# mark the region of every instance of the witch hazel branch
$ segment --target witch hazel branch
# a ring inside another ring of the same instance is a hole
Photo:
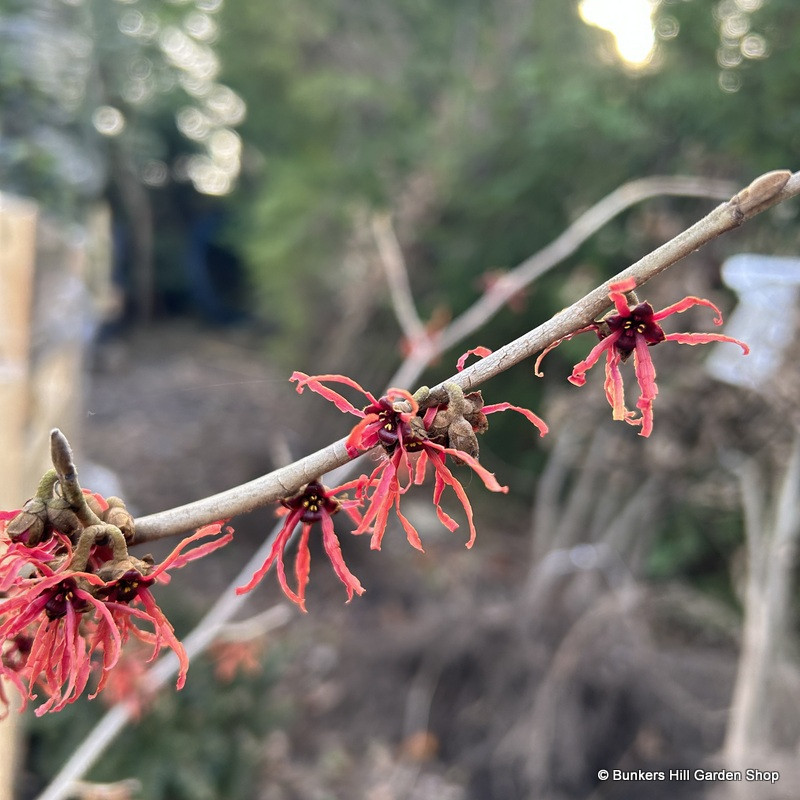
[[[800,194],[800,173],[779,170],[761,176],[689,228],[596,288],[540,325],[431,388],[431,395],[436,396],[446,382],[456,383],[465,391],[470,391],[511,367],[536,355],[558,341],[597,320],[609,306],[609,292],[613,284],[633,278],[638,288],[699,248],[771,207]],[[296,493],[307,483],[348,463],[353,458],[346,448],[345,437],[284,467],[231,489],[175,508],[138,518],[136,522],[136,542],[141,543],[179,534],[203,524],[249,512]],[[439,334],[435,355],[426,347],[423,362],[409,356],[389,383],[394,386],[406,386],[418,379],[428,361],[475,331],[494,314],[499,306],[494,302],[480,315],[472,313],[475,306],[484,305],[486,295]],[[507,275],[518,290],[520,283],[516,275],[540,276],[545,265],[556,265],[558,255],[572,253],[579,243],[597,229],[597,217],[607,220],[611,214],[602,209],[618,193],[618,189],[582,216],[592,218],[584,224],[574,223],[575,234],[567,242],[562,236],[542,250],[549,258],[530,257]],[[692,185],[692,194],[700,196],[696,179]],[[616,200],[613,206],[618,212],[626,207]],[[634,192],[634,201],[642,196]]]
[[[347,376],[292,374],[298,393],[313,392],[357,420],[346,437],[319,452],[250,483],[179,508],[134,520],[120,498],[104,498],[80,486],[68,441],[58,429],[51,433],[52,470],[44,475],[33,497],[18,510],[0,513],[0,635],[0,672],[26,701],[40,701],[36,714],[60,710],[88,691],[94,696],[103,690],[127,640],[143,643],[151,661],[166,647],[179,657],[178,688],[184,684],[189,659],[151,590],[170,579],[170,572],[227,545],[234,535],[227,520],[260,506],[278,502],[283,522],[266,559],[236,593],[250,592],[274,566],[282,592],[303,611],[310,572],[310,536],[319,534],[332,569],[344,587],[348,602],[366,590],[345,563],[334,518],[343,511],[353,536],[368,535],[371,548],[378,550],[394,518],[411,546],[422,551],[422,537],[402,509],[409,493],[428,491],[439,522],[452,532],[466,522],[468,548],[477,536],[472,504],[458,471],[475,475],[486,490],[503,494],[509,490],[479,462],[479,437],[487,433],[491,414],[509,410],[522,415],[540,437],[548,433],[547,425],[534,411],[501,401],[487,403],[477,386],[523,360],[541,353],[532,372],[539,374],[540,359],[562,341],[589,332],[600,340],[574,369],[569,381],[582,386],[588,370],[606,356],[604,390],[614,419],[638,426],[641,436],[652,435],[657,384],[650,348],[668,341],[691,345],[726,341],[748,352],[747,344],[718,333],[665,333],[660,322],[695,305],[712,309],[715,325],[723,324],[720,309],[704,298],[686,297],[657,312],[634,294],[644,283],[708,241],[775,204],[800,193],[800,173],[778,171],[762,176],[692,227],[528,333],[496,351],[477,346],[461,356],[454,376],[436,386],[417,389],[392,388],[377,397]],[[133,546],[180,533],[184,538],[162,562],[130,554]],[[370,453],[374,464],[356,478],[332,487],[322,481],[327,472]],[[639,392],[635,412],[626,407],[622,371],[630,355]],[[445,492],[456,497],[460,522],[442,507]],[[291,579],[287,573],[287,547],[299,528]],[[465,367],[469,355],[479,359]]]

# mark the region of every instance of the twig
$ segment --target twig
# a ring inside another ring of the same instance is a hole
[[[543,349],[556,341],[588,324],[609,305],[608,294],[610,285],[632,277],[638,287],[642,285],[710,241],[735,228],[768,208],[800,193],[800,172],[793,174],[787,171],[779,171],[785,180],[782,187],[768,196],[760,194],[760,203],[741,208],[738,199],[743,193],[750,193],[751,187],[758,187],[771,173],[761,176],[729,201],[720,205],[698,222],[610,279],[578,301],[533,330],[474,364],[449,380],[457,383],[467,391]],[[451,345],[450,337],[443,334],[440,343],[443,349]]]
[[[73,784],[72,789],[74,796],[83,800],[129,800],[141,791],[141,782],[136,779],[125,779],[112,783],[99,784],[80,781]]]
[[[410,285],[405,261],[390,218],[388,214],[377,214],[372,216],[371,227],[386,275],[393,309],[405,337],[411,343],[423,342],[427,336],[425,328],[416,310]]]
[[[288,603],[280,602],[244,620],[227,623],[224,629],[219,632],[216,641],[221,642],[243,642],[260,637],[287,624],[294,615]]]
[[[633,277],[639,287],[703,245],[768,208],[800,193],[800,172],[778,171],[761,176],[730,200],[720,205],[700,221],[615,276],[546,322],[433,388],[442,389],[444,383],[453,382],[465,389],[472,389],[589,323],[608,306],[609,284]],[[180,533],[199,526],[247,512],[295,493],[306,483],[350,461],[344,438],[296,462],[252,481],[195,502],[137,519],[134,543],[146,542]],[[404,363],[390,382],[394,385],[409,386],[418,378],[426,364],[412,357]],[[451,333],[437,340],[437,350],[453,344],[455,333]]]

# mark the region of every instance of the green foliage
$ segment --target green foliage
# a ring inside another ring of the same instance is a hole
[[[753,25],[770,32],[770,58],[742,62],[739,92],[722,91],[716,54],[720,44],[720,22],[709,3],[662,3],[659,13],[676,21],[680,33],[660,44],[661,66],[637,73],[596,55],[604,35],[580,23],[574,3],[541,4],[522,8],[508,2],[493,10],[479,4],[426,6],[412,1],[366,6],[345,0],[311,3],[230,1],[227,6],[227,39],[221,43],[229,82],[251,101],[244,136],[259,153],[258,179],[236,199],[249,222],[237,228],[242,247],[261,288],[265,313],[284,326],[279,345],[288,361],[301,356],[338,315],[332,295],[342,272],[343,251],[361,209],[390,207],[403,214],[403,194],[412,175],[427,175],[436,189],[433,205],[412,224],[410,270],[420,306],[426,315],[445,304],[457,313],[476,297],[478,276],[493,266],[512,266],[559,234],[578,210],[628,179],[651,173],[700,172],[746,181],[759,171],[790,163],[797,150],[790,95],[797,66],[786,20],[776,30],[774,20],[800,13],[775,0],[753,15]],[[597,266],[602,275],[627,256],[608,253]],[[764,117],[775,123],[765,133]],[[555,309],[541,306],[541,317]]]
[[[238,211],[237,236],[260,291],[263,313],[281,326],[272,352],[286,368],[361,373],[365,364],[381,364],[376,386],[392,372],[399,338],[385,294],[370,298],[370,336],[358,339],[349,363],[327,363],[325,343],[344,313],[341,298],[347,291],[346,251],[359,215],[374,208],[393,211],[405,250],[414,294],[423,319],[464,310],[481,292],[481,276],[489,269],[512,267],[560,234],[579,212],[625,181],[646,175],[687,173],[729,178],[744,185],[762,170],[796,166],[799,104],[793,99],[800,7],[786,0],[771,0],[748,16],[748,31],[765,37],[769,58],[742,58],[735,67],[722,69],[717,58],[726,40],[722,4],[686,0],[660,3],[655,24],[663,34],[654,66],[639,72],[625,68],[609,50],[609,36],[580,22],[576,3],[423,5],[412,0],[364,6],[351,1],[303,2],[228,0],[222,51],[228,80],[250,103],[242,134],[258,155],[251,180],[231,202]],[[523,313],[502,312],[472,341],[445,355],[426,380],[431,383],[452,373],[456,356],[470,345],[500,346],[545,319],[574,298],[564,278],[579,264],[582,284],[607,277],[661,242],[643,232],[638,209],[630,210],[589,241],[552,276],[536,283]],[[531,381],[531,369],[523,366],[493,381],[486,394],[539,407],[545,382]],[[517,430],[497,420],[490,448],[517,466],[531,468],[540,457],[520,448]],[[649,202],[677,223],[689,224],[709,207],[702,200]],[[408,208],[409,185],[421,175],[434,187],[421,209]],[[774,219],[761,221],[776,251],[793,233]],[[550,355],[548,371],[561,373],[579,344]],[[739,90],[723,90],[734,72]]]
[[[732,604],[735,599],[732,591],[730,565],[734,563],[737,550],[742,546],[741,527],[741,515],[733,509],[721,514],[719,509],[686,504],[672,506],[662,519],[661,529],[664,533],[655,539],[647,560],[646,571],[650,579],[663,581],[680,580],[686,581]]]

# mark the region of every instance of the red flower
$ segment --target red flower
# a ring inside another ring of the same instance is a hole
[[[189,660],[184,648],[176,636],[173,627],[158,605],[150,589],[155,582],[168,583],[171,578],[167,570],[181,567],[226,545],[233,538],[233,531],[228,527],[224,534],[211,541],[193,548],[186,552],[187,547],[200,539],[220,534],[227,521],[221,521],[204,526],[181,541],[161,563],[156,566],[149,562],[129,557],[128,561],[110,564],[108,569],[113,571],[114,578],[105,581],[96,593],[102,598],[125,642],[131,633],[140,640],[152,645],[153,649],[149,661],[154,660],[158,656],[162,644],[166,643],[175,653],[179,660],[180,666],[176,685],[179,690],[185,683]],[[153,627],[153,633],[142,630],[132,623],[134,619],[142,620]],[[105,674],[97,690],[103,689]],[[102,576],[106,570],[101,567],[98,573]]]
[[[441,509],[440,502],[444,489],[449,486],[455,493],[465,512],[470,531],[470,537],[466,546],[471,549],[476,537],[476,530],[474,525],[472,508],[465,490],[446,465],[444,456],[449,455],[459,463],[469,466],[481,479],[487,489],[494,492],[507,493],[509,487],[500,485],[493,474],[488,471],[474,458],[463,451],[438,444],[426,439],[420,443],[421,453],[416,464],[414,483],[418,485],[424,481],[428,461],[433,466],[435,478],[433,500],[439,520],[452,532],[458,527],[458,523]]]
[[[6,551],[0,558],[0,574],[7,597],[0,602],[0,642],[5,642],[0,672],[14,683],[25,701],[36,698],[37,685],[49,697],[36,711],[37,715],[62,709],[82,695],[95,665],[100,666],[100,677],[93,697],[103,689],[112,669],[118,661],[123,644],[131,634],[153,646],[151,661],[165,642],[175,651],[181,664],[178,686],[183,686],[188,659],[170,624],[148,589],[157,580],[164,582],[169,579],[167,569],[181,566],[231,541],[231,532],[185,553],[187,546],[197,540],[221,532],[222,522],[202,528],[182,541],[162,563],[154,567],[151,559],[139,560],[128,555],[111,559],[94,571],[99,555],[113,551],[107,546],[93,546],[85,557],[86,569],[72,568],[76,551],[71,540],[55,530],[44,543],[33,547],[5,539]],[[143,620],[153,626],[153,633],[141,630],[132,623],[134,619]],[[4,538],[9,515],[2,513],[0,517],[0,541]]]
[[[0,655],[0,675],[15,685],[23,702],[24,707],[27,691],[19,674],[23,669],[29,655],[32,643],[32,637],[28,632],[16,634],[14,638],[2,643],[2,655]],[[0,679],[0,719],[4,719],[7,715],[9,700],[5,690],[5,681]]]
[[[32,547],[8,539],[6,531],[8,524],[20,512],[0,512],[0,541],[6,550],[0,558],[0,590],[9,596],[0,602],[0,645],[3,649],[0,674],[12,681],[19,691],[24,708],[28,698],[34,699],[36,683],[41,686],[50,698],[35,712],[40,715],[50,710],[57,711],[76,699],[85,688],[91,669],[91,657],[94,650],[103,653],[103,668],[111,668],[118,658],[121,641],[108,613],[92,595],[90,589],[92,583],[101,582],[95,576],[68,571],[73,551],[70,541],[56,531],[43,544]],[[9,703],[4,692],[0,692],[0,702],[5,709]],[[83,624],[84,613],[91,621]]]
[[[297,384],[296,391],[301,395],[306,387],[328,400],[344,413],[350,413],[363,419],[355,426],[348,437],[346,444],[348,454],[353,457],[378,445],[391,446],[397,441],[397,427],[401,422],[408,423],[416,415],[416,411],[399,411],[393,406],[404,401],[413,403],[413,399],[407,391],[400,389],[389,389],[386,395],[378,399],[353,380],[345,376],[333,374],[310,376],[296,370],[289,379]],[[338,392],[325,386],[323,382],[339,383],[355,389],[366,397],[368,404],[364,409],[357,408]]]
[[[362,417],[361,421],[351,430],[346,442],[348,453],[353,456],[381,445],[386,454],[369,478],[363,477],[359,485],[359,497],[365,497],[369,488],[375,487],[367,511],[354,533],[359,534],[373,529],[371,545],[372,549],[378,549],[393,505],[412,547],[423,550],[418,533],[400,510],[400,496],[405,490],[400,487],[398,475],[401,470],[409,475],[406,440],[413,447],[411,425],[419,425],[423,434],[422,421],[417,417],[418,405],[410,393],[405,390],[393,388],[388,390],[387,394],[378,399],[351,379],[340,375],[309,376],[301,372],[294,372],[290,379],[297,382],[298,394],[308,388],[335,404],[340,411]],[[368,404],[363,410],[357,408],[337,392],[324,385],[323,381],[338,383],[354,388],[366,397]]]
[[[606,353],[605,388],[606,396],[613,410],[613,418],[641,426],[640,435],[649,437],[653,426],[653,402],[658,392],[655,369],[648,348],[667,340],[692,345],[714,342],[728,342],[739,344],[745,355],[749,353],[748,345],[738,340],[721,334],[707,333],[679,333],[665,334],[658,323],[670,315],[683,312],[696,305],[707,306],[716,312],[714,323],[719,326],[723,322],[721,313],[715,304],[705,299],[689,296],[657,312],[646,301],[631,307],[625,294],[635,289],[635,280],[629,279],[611,286],[609,296],[617,311],[554,343],[537,358],[536,372],[544,355],[563,341],[579,333],[591,330],[596,332],[601,341],[594,347],[586,358],[575,366],[569,380],[578,387],[584,385],[586,372]],[[634,357],[634,371],[641,391],[637,406],[641,413],[638,417],[625,406],[623,383],[619,365],[629,358],[632,353]]]
[[[470,467],[491,491],[508,492],[472,455],[459,448],[448,446],[447,430],[443,431],[444,443],[430,440],[428,429],[440,411],[446,411],[448,404],[430,406],[420,417],[418,403],[410,393],[401,389],[391,389],[379,400],[351,379],[338,375],[309,376],[296,371],[290,379],[298,383],[297,390],[300,394],[307,387],[334,403],[341,411],[361,417],[361,421],[353,428],[347,440],[348,452],[352,455],[369,450],[378,445],[382,446],[385,454],[370,476],[362,476],[359,497],[364,497],[367,508],[355,534],[372,532],[371,549],[380,549],[390,512],[393,508],[410,544],[419,550],[423,549],[418,532],[400,510],[400,500],[412,484],[422,484],[429,463],[434,467],[435,481],[433,499],[439,520],[451,531],[459,525],[441,509],[440,501],[445,488],[452,488],[465,511],[470,530],[469,547],[474,543],[475,530],[471,505],[462,484],[457,480],[445,463],[446,455]],[[547,426],[533,412],[505,403],[484,407],[479,393],[473,393],[473,424],[462,419],[463,430],[474,440],[474,430],[486,430],[485,414],[510,409],[521,413],[539,428],[541,435],[547,432]],[[368,405],[361,411],[337,392],[323,385],[323,381],[343,384],[359,391],[368,399]],[[464,360],[468,354],[488,355],[487,348],[475,348],[459,360],[458,368],[462,370]]]
[[[263,656],[265,648],[263,637],[255,639],[239,640],[217,640],[210,646],[210,654],[214,663],[214,672],[216,679],[224,683],[230,683],[238,674],[255,675],[263,671]]]
[[[91,670],[93,653],[102,652],[102,669],[106,671],[112,668],[118,659],[122,643],[120,634],[108,609],[92,595],[89,587],[103,583],[97,576],[87,573],[71,572],[63,568],[48,575],[20,581],[15,588],[15,594],[3,602],[0,611],[4,621],[0,625],[0,641],[15,640],[22,636],[31,638],[30,649],[24,664],[15,669],[17,687],[23,689],[21,682],[27,680],[29,689],[21,692],[24,699],[36,699],[35,686],[39,684],[50,698],[35,711],[37,715],[62,709],[84,692]]]
[[[335,532],[332,516],[343,508],[358,523],[361,517],[355,509],[360,500],[338,500],[335,494],[359,485],[361,481],[354,481],[330,490],[318,481],[311,481],[297,495],[280,501],[284,507],[278,511],[287,517],[275,540],[269,556],[247,584],[236,589],[237,594],[243,594],[254,588],[263,578],[275,562],[280,585],[287,597],[305,611],[305,591],[308,581],[310,566],[310,553],[308,545],[311,529],[315,523],[321,524],[323,545],[337,576],[346,588],[349,602],[355,594],[361,595],[365,591],[358,580],[348,569],[343,559],[339,541]],[[284,562],[284,552],[298,523],[303,524],[295,564],[295,573],[297,581],[297,593],[290,588],[287,581]]]
[[[106,679],[101,698],[109,707],[119,704],[124,704],[135,720],[140,719],[146,710],[151,709],[157,695],[149,678],[144,647],[131,641],[123,650],[120,658],[114,668],[105,674]]]
[[[434,467],[435,479],[433,499],[439,520],[452,532],[459,524],[442,510],[440,503],[443,492],[447,486],[453,489],[465,512],[470,530],[467,548],[472,546],[476,536],[471,505],[465,490],[446,465],[445,456],[450,455],[459,463],[466,464],[480,477],[486,487],[492,491],[506,493],[508,488],[499,484],[493,475],[468,453],[433,442],[427,436],[425,421],[430,422],[440,407],[428,408],[424,421],[417,416],[418,404],[408,393],[404,393],[411,408],[411,412],[395,412],[395,417],[384,416],[381,430],[385,432],[383,446],[387,453],[366,481],[365,487],[374,489],[367,502],[368,506],[361,523],[354,533],[358,534],[372,530],[371,549],[380,549],[389,514],[393,507],[411,545],[423,551],[419,534],[411,523],[400,511],[400,498],[410,487],[401,485],[400,476],[408,476],[408,481],[418,485],[424,482],[428,462]],[[413,467],[410,458],[417,458]]]

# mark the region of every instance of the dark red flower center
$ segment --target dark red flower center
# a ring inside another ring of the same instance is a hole
[[[401,432],[405,433],[404,426],[400,413],[396,411],[388,397],[384,396],[378,400],[377,405],[373,404],[364,409],[365,414],[372,415],[376,417],[377,436],[380,443],[390,455],[395,449]]]
[[[144,575],[134,568],[128,570],[122,575],[107,586],[102,589],[100,593],[111,602],[129,603],[136,599],[140,592],[152,584],[155,580]]]
[[[72,605],[75,611],[82,613],[88,606],[87,602],[77,596],[77,584],[73,579],[69,578],[57,585],[50,590],[50,595],[44,609],[49,619],[53,620],[64,616],[67,612],[67,606]]]
[[[659,324],[653,320],[654,310],[650,303],[644,302],[631,309],[629,315],[615,314],[603,319],[611,333],[620,333],[613,346],[626,358],[635,349],[637,338],[643,338],[649,346],[664,341],[665,335]]]
[[[293,511],[302,511],[300,518],[301,522],[310,524],[319,521],[325,514],[332,515],[340,509],[340,502],[334,497],[327,495],[324,487],[317,481],[311,481],[301,493],[291,498],[282,501],[283,505]]]
[[[391,451],[396,445],[398,440],[399,414],[392,409],[387,410],[383,409],[377,414],[380,427],[378,434],[378,438],[380,442],[386,449]]]
[[[410,423],[404,419],[402,414],[394,409],[392,402],[385,396],[380,398],[377,405],[370,405],[364,409],[365,414],[377,416],[377,437],[387,454],[391,455],[395,450],[402,438],[403,447],[406,451],[413,452],[421,449],[423,439],[415,433]]]

